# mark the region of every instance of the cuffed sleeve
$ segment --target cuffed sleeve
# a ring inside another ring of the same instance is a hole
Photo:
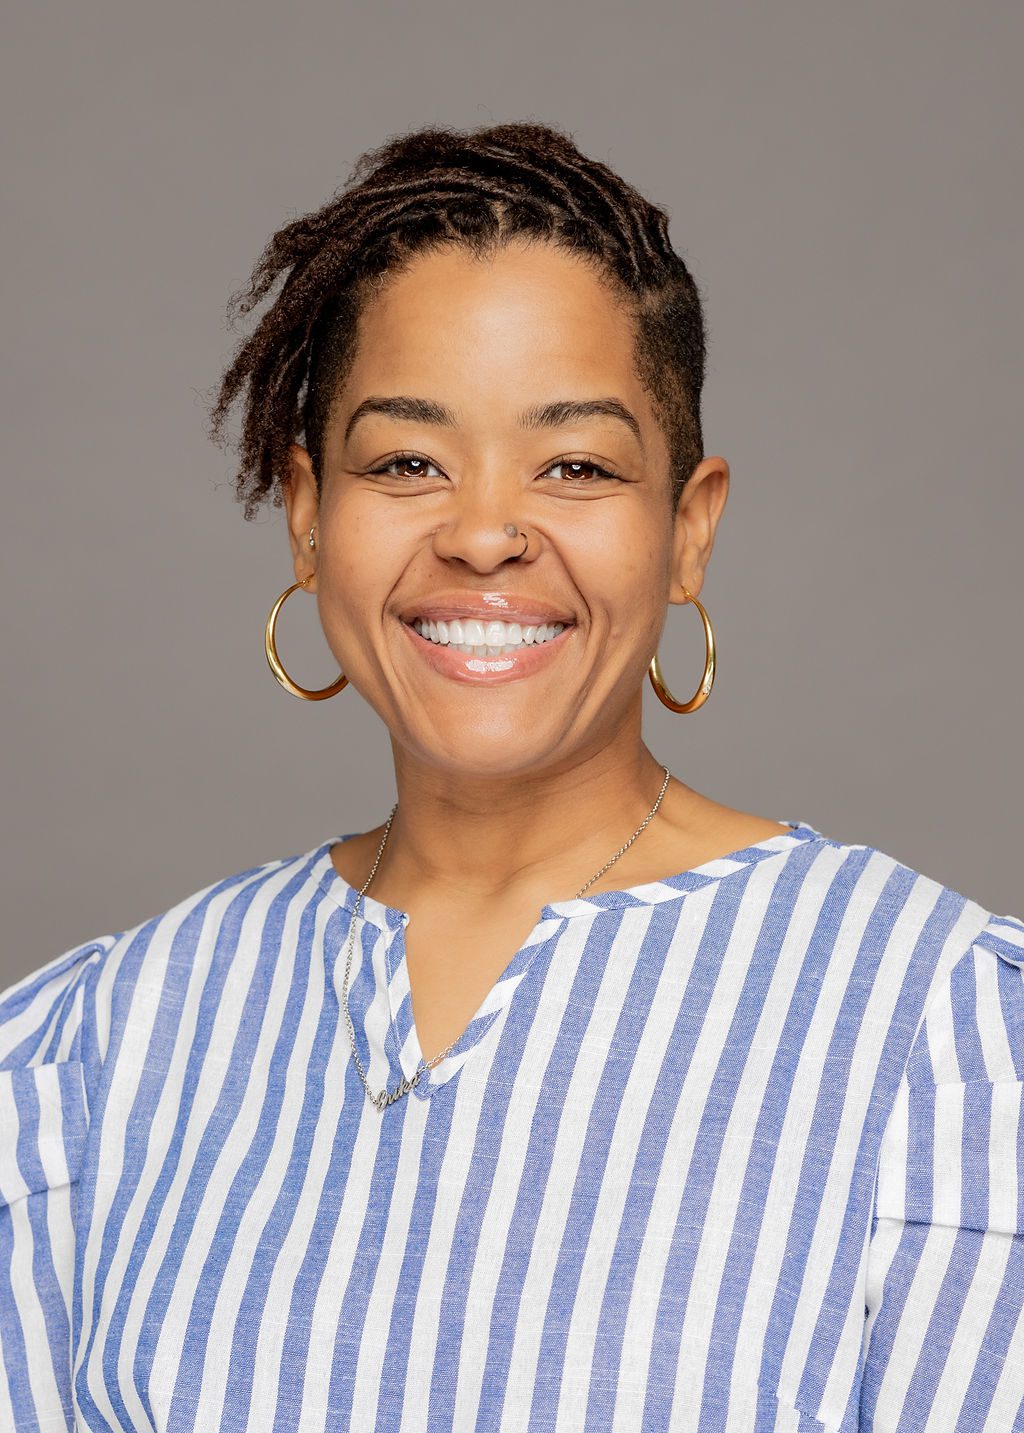
[[[76,1185],[88,1127],[88,1100],[82,1050],[84,1018],[88,1008],[91,975],[110,942],[101,940],[69,951],[0,994],[0,1428],[47,1433],[74,1426],[71,1393],[71,1303],[74,1277]]]
[[[859,1428],[877,1433],[1011,1432],[1024,1425],[1024,921],[994,916],[930,1001],[880,1147],[867,1271],[865,1344]]]

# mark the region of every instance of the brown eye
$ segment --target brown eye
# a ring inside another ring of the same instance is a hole
[[[578,483],[585,485],[600,478],[615,479],[616,475],[600,465],[590,460],[573,460],[562,458],[552,464],[546,472],[551,473],[556,469],[565,469],[560,481]]]
[[[419,455],[410,452],[396,455],[377,467],[370,469],[372,474],[409,478],[440,476],[440,470],[429,460]],[[405,472],[393,470],[397,468],[406,468]],[[434,469],[431,474],[427,469]]]

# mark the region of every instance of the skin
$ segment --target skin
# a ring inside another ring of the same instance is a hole
[[[632,363],[633,323],[588,262],[546,244],[514,243],[483,260],[455,247],[422,256],[384,284],[361,316],[355,361],[335,401],[325,437],[323,494],[319,503],[308,452],[295,443],[283,495],[296,581],[310,573],[326,642],[355,690],[374,708],[390,732],[399,809],[371,890],[373,897],[410,913],[405,935],[415,1023],[422,1053],[430,1059],[458,1037],[534,926],[544,903],[571,898],[636,829],[656,798],[664,772],[641,738],[641,691],[669,609],[700,593],[729,488],[729,464],[719,455],[702,459],[672,513],[666,440]],[[575,619],[556,655],[533,674],[502,683],[458,681],[431,666],[401,620],[419,602],[450,590],[544,602]],[[587,893],[619,889],[675,874],[786,830],[780,823],[719,804],[673,776],[656,817],[624,856]],[[639,421],[639,437],[613,416],[597,415],[554,427],[523,429],[516,420],[522,409],[559,399],[618,398]],[[345,433],[356,407],[371,395],[424,397],[453,410],[454,427],[371,412]],[[334,867],[356,889],[366,881],[384,825],[333,847]],[[525,558],[503,529],[510,520],[531,537]],[[388,475],[369,473],[404,450],[427,462],[394,462]],[[700,672],[679,683],[678,696],[690,697]],[[565,463],[607,466],[615,478]]]

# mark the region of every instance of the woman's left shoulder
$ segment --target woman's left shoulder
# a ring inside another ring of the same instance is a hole
[[[1003,1016],[1024,1022],[1024,920],[1014,912],[994,910],[963,892],[875,845],[838,840],[801,821],[800,826],[818,845],[810,868],[817,868],[823,891],[827,886],[839,920],[857,934],[859,946],[884,947],[890,964],[918,974],[918,986],[924,985],[924,1006],[931,1016],[945,1005],[951,1023],[955,1023],[954,1006],[970,1007],[976,1016],[979,1002],[999,1001]]]

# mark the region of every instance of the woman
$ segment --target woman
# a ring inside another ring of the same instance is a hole
[[[668,774],[641,739],[644,672],[673,712],[697,712],[714,678],[713,630],[699,596],[730,483],[726,460],[703,454],[699,413],[705,348],[699,295],[656,207],[555,129],[525,124],[409,133],[366,155],[336,198],[273,236],[238,307],[245,312],[286,281],[222,380],[212,433],[245,389],[239,492],[249,518],[264,499],[284,507],[295,575],[266,622],[267,659],[285,689],[307,699],[364,697],[389,728],[399,801],[383,824],[219,880],[136,928],[90,941],[44,966],[2,998],[4,1427],[93,1429],[1012,1429],[1024,1398],[1022,1207],[1017,1159],[1024,1063],[1024,921],[995,914],[875,849],[725,806]],[[300,587],[312,594],[340,675],[318,692],[298,686],[276,648],[279,605]],[[708,658],[692,699],[672,697],[656,653],[669,604],[697,608]],[[331,752],[306,746],[297,758],[330,766]]]

